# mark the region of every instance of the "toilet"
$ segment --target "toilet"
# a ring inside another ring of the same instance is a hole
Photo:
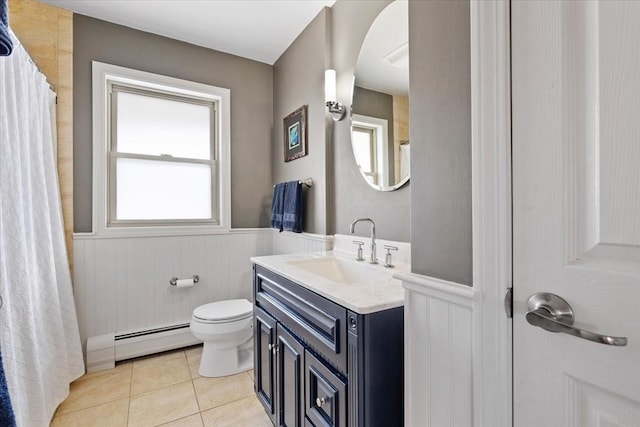
[[[202,305],[193,310],[190,326],[191,333],[198,339],[203,340],[203,348],[199,370],[199,374],[204,377],[220,377],[234,374],[252,369],[253,365],[253,318],[253,306],[247,299],[235,299],[214,302]]]

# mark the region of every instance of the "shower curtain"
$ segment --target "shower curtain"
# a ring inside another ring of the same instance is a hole
[[[69,268],[66,253],[55,154],[55,95],[16,37],[11,33],[14,45],[12,56],[0,58],[0,292],[3,302],[0,312],[0,345],[10,395],[18,426],[48,426],[56,408],[68,394],[70,382],[83,374],[84,367]]]

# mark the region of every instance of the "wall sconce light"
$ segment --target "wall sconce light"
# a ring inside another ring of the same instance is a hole
[[[325,72],[325,97],[326,105],[328,109],[331,114],[334,121],[338,121],[342,120],[345,116],[346,112],[346,107],[342,104],[336,101],[336,71],[332,69],[327,69]]]

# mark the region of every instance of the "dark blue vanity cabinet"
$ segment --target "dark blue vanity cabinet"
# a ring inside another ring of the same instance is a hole
[[[256,393],[275,426],[298,427],[310,427],[403,426],[403,308],[399,307],[368,314],[355,313],[259,265],[254,265],[254,373]]]
[[[276,411],[275,402],[275,352],[272,351],[275,345],[276,333],[276,323],[275,319],[261,309],[254,307],[254,387],[258,398],[261,402],[274,423],[276,423],[275,415]]]

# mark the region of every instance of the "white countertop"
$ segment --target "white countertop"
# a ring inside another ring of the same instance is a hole
[[[392,277],[394,273],[410,272],[410,264],[397,263],[394,268],[385,268],[382,263],[374,265],[370,264],[366,261],[356,261],[353,254],[335,251],[251,257],[251,262],[268,269],[348,309],[360,314],[367,314],[404,305],[404,292],[401,281]],[[357,269],[366,269],[368,278],[354,283],[342,283],[295,266],[295,263],[320,258],[334,259],[344,263],[354,263]]]

